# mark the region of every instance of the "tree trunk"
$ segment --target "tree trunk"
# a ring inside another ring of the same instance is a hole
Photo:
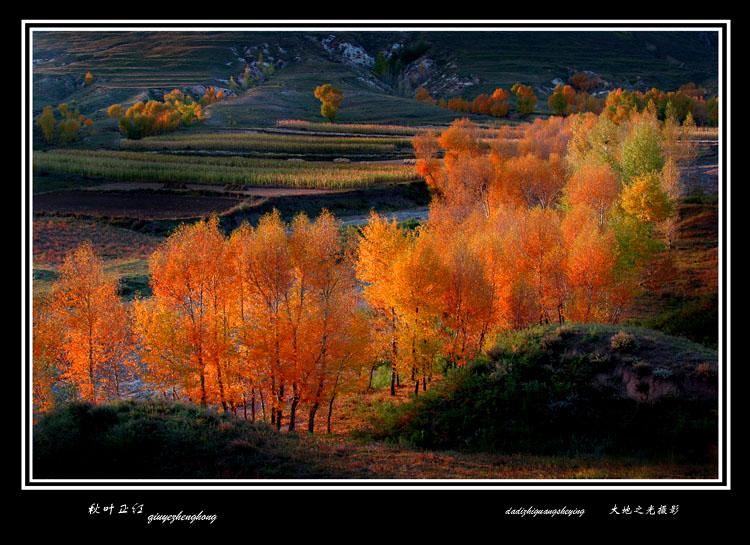
[[[320,404],[316,401],[310,408],[308,418],[308,433],[314,433],[314,423],[316,414]]]
[[[327,419],[327,433],[330,434],[331,432],[331,418],[335,397],[335,395],[332,395],[331,400],[330,398],[329,405]]]
[[[296,421],[296,410],[299,400],[298,395],[295,393],[292,398],[290,407],[289,428],[288,426],[289,431],[293,431],[295,429]],[[293,390],[296,391],[296,387],[293,386]]]
[[[392,373],[391,377],[390,392],[391,396],[396,396],[395,388],[398,381],[397,366],[397,352],[398,352],[396,336],[396,331],[395,310],[391,307],[391,312],[392,340],[391,345],[392,354],[391,359],[392,363],[391,367]]]
[[[201,406],[206,407],[207,405],[207,397],[205,380],[205,376],[202,364],[201,366],[200,376],[201,396]]]
[[[278,396],[277,398],[278,406],[276,410],[276,426],[278,432],[281,428],[282,417],[283,413],[283,402],[284,388],[283,383],[279,388]]]
[[[96,390],[94,376],[93,352],[92,339],[93,334],[91,330],[91,326],[89,326],[88,356],[88,368],[89,380],[91,384],[91,392],[92,400],[95,405],[96,402]]]
[[[227,411],[227,403],[225,397],[224,387],[223,382],[221,367],[221,362],[217,360],[216,364],[217,374],[217,380],[219,388],[220,394],[220,400],[224,413],[228,412]]]

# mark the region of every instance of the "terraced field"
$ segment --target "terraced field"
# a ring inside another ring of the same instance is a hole
[[[105,151],[55,150],[34,155],[35,179],[43,185],[42,176],[50,174],[77,176],[122,182],[151,182],[177,184],[233,185],[271,187],[330,189],[349,189],[366,187],[389,183],[402,183],[416,180],[417,176],[413,166],[402,164],[320,161],[314,162],[202,154]],[[191,147],[192,139],[175,138],[168,141],[184,150]],[[142,145],[161,149],[160,141],[151,141]],[[219,138],[229,146],[239,145],[238,140]]]

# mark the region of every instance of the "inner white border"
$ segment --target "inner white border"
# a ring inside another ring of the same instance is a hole
[[[724,271],[730,271],[730,252],[722,253],[722,247],[730,248],[730,234],[723,229],[724,221],[730,226],[729,205],[730,189],[729,170],[724,163],[724,151],[730,165],[730,69],[726,74],[726,89],[724,89],[724,40],[726,40],[726,66],[730,66],[730,38],[731,24],[730,20],[624,21],[620,20],[578,21],[540,20],[466,20],[457,24],[455,20],[432,20],[428,22],[412,20],[270,20],[191,20],[177,21],[178,26],[157,26],[172,23],[164,20],[90,20],[78,22],[89,26],[64,26],[70,22],[57,20],[22,20],[21,30],[22,48],[21,172],[30,176],[25,160],[26,145],[33,130],[33,120],[29,117],[27,126],[26,82],[33,69],[33,33],[38,32],[125,32],[138,31],[161,32],[238,32],[383,32],[387,31],[464,32],[502,32],[635,31],[654,32],[705,31],[718,32],[718,96],[725,102],[726,118],[719,116],[719,313],[725,312],[726,324],[719,320],[719,427],[718,478],[703,480],[640,480],[578,480],[558,479],[522,480],[457,480],[453,479],[339,480],[130,480],[126,479],[90,480],[54,480],[28,479],[32,486],[26,486],[26,418],[32,413],[31,384],[26,384],[26,352],[27,316],[23,281],[28,283],[29,305],[33,301],[32,280],[33,236],[29,237],[30,252],[26,253],[25,228],[31,233],[33,214],[26,219],[26,210],[33,206],[33,198],[26,204],[25,177],[21,179],[22,199],[21,251],[22,275],[21,306],[22,311],[21,338],[21,413],[21,489],[26,490],[87,490],[104,488],[114,490],[407,490],[679,490],[711,490],[731,488],[728,468],[723,467],[723,432],[725,420],[727,432],[725,439],[728,466],[731,452],[730,414],[723,415],[724,399],[730,408],[729,387],[731,366],[728,359],[730,342],[730,321],[729,273],[724,286]],[[714,487],[673,483],[717,483]],[[45,28],[28,28],[30,43],[25,43],[28,25],[39,25]],[[566,485],[524,485],[519,483],[561,483]],[[726,24],[726,37],[722,28],[711,24]],[[609,483],[609,486],[591,486],[591,483]],[[33,88],[27,92],[33,105]],[[680,24],[708,25],[679,27]],[[27,50],[30,56],[28,66],[25,57]],[[726,475],[726,486],[719,484]],[[722,387],[725,378],[727,387],[726,393]],[[597,29],[597,25],[614,25]],[[726,332],[727,346],[722,342]],[[29,149],[29,157],[32,161],[33,152]],[[29,328],[29,348],[32,341]],[[291,483],[277,486],[272,483]],[[343,485],[333,483],[360,483]],[[722,201],[727,205],[724,213]],[[314,483],[330,483],[323,486]]]

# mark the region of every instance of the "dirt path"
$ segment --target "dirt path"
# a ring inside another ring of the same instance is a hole
[[[222,192],[229,191],[235,194],[260,197],[314,195],[335,193],[335,190],[278,187],[247,187],[240,189],[228,188],[222,185],[200,184],[186,184],[177,190],[194,191]],[[165,188],[164,184],[160,183],[142,182],[126,182],[122,183],[108,183],[84,188],[89,191],[120,191],[144,189],[146,190],[161,189]]]

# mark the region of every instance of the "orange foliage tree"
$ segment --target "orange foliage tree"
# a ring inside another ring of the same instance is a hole
[[[36,296],[33,302],[33,332],[32,355],[33,363],[32,367],[33,409],[35,414],[47,412],[54,407],[56,398],[54,389],[58,382],[58,376],[66,364],[65,354],[62,348],[64,340],[64,333],[61,322],[57,320],[50,301],[48,297],[42,298]]]
[[[313,432],[316,414],[324,400],[329,399],[329,427],[333,402],[339,389],[359,377],[359,370],[364,363],[368,338],[358,306],[358,292],[351,253],[343,246],[338,223],[330,212],[324,211],[313,223],[304,215],[297,216],[292,224],[291,242],[296,281],[291,308],[287,308],[294,346],[296,385],[295,399],[304,400],[308,406],[308,431]],[[298,330],[301,324],[305,330]]]
[[[342,390],[357,386],[368,350],[368,332],[359,309],[352,257],[342,242],[338,222],[326,211],[313,222],[301,213],[288,227],[277,211],[263,216],[256,227],[244,224],[225,237],[216,218],[179,227],[151,257],[152,299],[134,302],[135,329],[145,370],[143,378],[164,396],[185,396],[204,405],[217,404],[226,412],[249,406],[254,420],[257,401],[278,430],[287,416],[290,431],[295,429],[299,404],[308,404],[308,431],[314,431],[316,413],[323,402],[328,402],[329,427],[334,398]]]
[[[339,107],[344,97],[343,92],[330,84],[319,85],[314,91],[314,95],[321,101],[321,115],[326,118],[332,123],[337,116]]]
[[[553,93],[548,99],[548,104],[552,109],[555,114],[560,115],[572,113],[576,98],[576,92],[570,85],[558,85],[555,86]]]
[[[396,366],[399,373],[409,374],[418,395],[420,379],[425,387],[432,377],[435,358],[440,350],[440,340],[437,329],[437,323],[444,286],[442,264],[433,246],[418,232],[407,234],[407,243],[400,253],[393,256],[388,272],[392,282],[392,290],[388,295],[388,299],[399,319],[399,327],[396,333],[401,350],[397,353]]]
[[[613,169],[606,163],[587,162],[574,172],[567,181],[563,191],[567,205],[574,207],[580,204],[586,204],[595,214],[600,226],[604,225],[609,211],[616,201],[621,191],[621,186],[619,178]]]
[[[429,226],[422,234],[438,240],[444,275],[455,283],[443,287],[444,301],[469,301],[472,289],[485,295],[477,297],[493,303],[474,314],[488,317],[477,330],[482,336],[496,328],[521,327],[534,323],[563,322],[567,320],[616,322],[637,293],[666,270],[659,258],[659,244],[653,235],[653,226],[669,220],[673,210],[671,203],[678,187],[677,154],[672,152],[668,131],[653,120],[650,113],[636,113],[616,124],[610,116],[591,113],[553,118],[498,131],[495,140],[485,143],[477,126],[466,120],[458,120],[441,134],[426,134],[414,139],[418,170],[434,191]],[[441,310],[440,326],[446,332],[443,355],[452,353],[463,323],[445,305]],[[464,264],[460,273],[473,279],[462,294],[452,268],[458,260]],[[481,246],[474,246],[471,240],[482,240]],[[452,247],[452,240],[460,240],[459,247]]]
[[[398,378],[398,364],[400,356],[399,335],[401,327],[401,320],[391,296],[395,289],[393,277],[390,272],[394,257],[403,254],[408,244],[408,238],[405,232],[397,226],[395,218],[390,222],[375,213],[371,213],[369,220],[361,229],[358,242],[355,266],[357,279],[362,283],[362,294],[371,311],[373,346],[377,353],[391,364],[390,393],[394,396]]]
[[[178,376],[180,385],[191,400],[200,402],[204,406],[211,402],[218,402],[227,407],[224,372],[229,344],[222,328],[225,319],[228,276],[223,257],[225,242],[214,217],[209,221],[200,221],[192,225],[182,225],[152,254],[150,262],[151,284],[155,303],[141,310],[157,312],[164,318],[168,316],[171,327],[155,330],[143,327],[141,338],[146,350],[160,354],[171,354],[171,358],[151,359],[151,364],[174,361],[176,366],[170,365],[167,371],[159,368],[152,369],[147,376],[156,377]],[[149,319],[145,314],[140,323],[148,325]]]
[[[117,294],[117,280],[105,274],[102,260],[94,254],[91,243],[85,242],[68,255],[60,270],[60,276],[53,286],[50,294],[52,319],[58,323],[57,340],[60,358],[60,378],[73,386],[81,399],[94,403],[122,397],[122,383],[131,377],[134,365],[130,357],[127,311]],[[43,333],[40,338],[50,339]]]

